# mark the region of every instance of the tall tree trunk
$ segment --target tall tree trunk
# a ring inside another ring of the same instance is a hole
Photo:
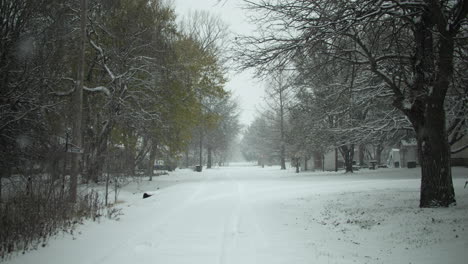
[[[383,164],[381,163],[382,161],[382,153],[384,148],[382,143],[381,142],[376,146],[375,159],[377,162],[377,164]]]
[[[136,164],[136,157],[135,150],[134,146],[126,147],[124,146],[125,159],[125,163],[124,165],[126,169],[125,169],[128,175],[134,176],[135,172]]]
[[[448,141],[445,125],[445,113],[442,105],[439,107],[428,107],[427,112],[429,118],[425,118],[426,125],[418,129],[417,133],[417,137],[419,160],[421,167],[421,186],[420,207],[437,207],[442,206],[446,207],[455,202],[455,196],[452,179],[450,163],[450,148]]]
[[[281,170],[285,170],[286,169],[285,160],[285,148],[284,143],[281,143],[280,158],[280,160]]]
[[[89,164],[87,164],[88,179],[96,183],[99,182],[99,178],[103,171],[104,162],[103,164],[102,160],[106,159],[105,158],[106,153],[108,153],[107,149],[108,147],[108,143],[113,124],[112,125],[110,119],[98,134],[96,138],[97,140],[96,144],[90,148],[90,149],[94,155],[90,155]],[[112,160],[108,161],[112,163]]]
[[[354,152],[354,144],[349,145],[351,146],[344,145],[346,146],[341,146],[339,149],[342,155],[345,162],[345,169],[346,173],[351,172],[352,174],[353,170],[353,166]]]
[[[152,181],[153,174],[155,161],[156,157],[156,153],[157,147],[154,143],[153,146],[151,148],[149,160],[148,169],[149,181]]]
[[[450,161],[450,149],[446,127],[444,103],[450,80],[453,74],[454,34],[445,24],[434,18],[435,13],[428,12],[422,15],[421,21],[416,25],[414,33],[416,48],[416,61],[414,65],[415,81],[411,91],[414,102],[411,109],[405,109],[400,103],[400,107],[410,120],[416,133],[418,148],[419,159],[421,166],[421,180],[420,207],[446,207],[455,202],[455,196],[452,179]],[[433,38],[433,27],[438,28],[440,36]],[[436,45],[437,52],[433,51]],[[432,9],[438,6],[431,6]]]
[[[338,148],[335,148],[335,158],[334,156],[335,162],[335,172],[339,171],[338,170]]]
[[[187,149],[185,151],[185,167],[188,168],[189,168],[190,165],[189,160],[189,149],[187,146]]]
[[[208,146],[207,151],[207,169],[211,169],[212,167],[212,150],[211,146]]]
[[[284,118],[284,103],[283,92],[284,90],[282,80],[282,73],[281,71],[281,75],[280,88],[279,92],[280,100],[280,122],[281,144],[280,154],[281,170],[285,170],[286,169],[285,160],[285,137]]]
[[[359,165],[362,166],[364,165],[364,161],[365,151],[366,145],[364,144],[360,144],[359,147]]]
[[[439,74],[433,84],[433,93],[428,95],[425,102],[419,102],[418,108],[408,113],[416,133],[417,139],[419,159],[421,167],[421,186],[420,207],[433,207],[448,206],[455,202],[455,196],[452,179],[450,161],[450,149],[446,127],[444,103],[445,94],[448,88],[449,81],[447,76],[451,76],[452,61],[449,53],[453,54],[453,42],[449,38],[441,39],[438,63]],[[417,80],[415,89],[419,90],[424,89],[427,84],[425,77],[430,68],[422,62],[421,69],[417,69],[419,78]],[[433,47],[425,48],[423,45],[429,46],[433,40],[427,41],[427,36],[431,32],[423,32],[427,35],[422,34],[420,41],[423,43],[419,49],[424,49],[426,53],[421,52],[420,56],[427,54],[427,50]]]
[[[73,128],[73,143],[80,151],[82,148],[82,112],[83,90],[85,58],[86,25],[87,13],[87,0],[81,0],[80,9],[81,7],[80,16],[81,21],[80,28],[80,53],[79,60],[78,79],[75,91],[72,98],[74,119]],[[70,201],[75,202],[77,198],[77,188],[78,178],[80,174],[82,157],[81,153],[74,153],[72,161],[70,188]]]
[[[322,171],[325,171],[325,156],[323,153],[321,156],[321,165]]]
[[[203,129],[204,128],[200,127],[200,131],[199,146],[199,165],[202,169],[203,165]]]

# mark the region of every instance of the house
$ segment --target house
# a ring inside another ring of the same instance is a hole
[[[325,166],[325,170],[335,170],[334,162],[335,162],[334,154],[334,150],[328,152],[327,155],[322,155],[320,152],[316,151],[309,157],[308,157],[302,161],[301,162],[301,170],[304,171],[316,171],[314,170],[320,171],[324,170],[324,166]],[[333,153],[333,158],[328,157],[332,154],[329,153]]]
[[[335,149],[331,151],[328,151],[323,157],[323,169],[326,171],[335,171],[337,167],[337,161],[339,166],[340,163],[339,160],[338,160],[341,156],[338,152],[338,151],[339,150]],[[338,159],[337,159],[336,155],[338,155]],[[343,164],[342,160],[341,163],[342,164]]]
[[[389,152],[387,160],[387,166],[395,168],[413,168],[419,163],[417,147],[417,143],[416,139],[411,139],[407,140],[401,140],[398,146],[400,148],[392,148]]]
[[[414,139],[405,140],[401,140],[400,143],[399,149],[400,161],[400,167],[404,168],[408,168],[415,167],[415,165],[419,164],[418,152],[416,139],[412,138]]]
[[[341,156],[342,155],[337,152],[338,151],[334,149],[329,151],[323,155],[321,153],[317,152],[314,153],[311,158],[306,161],[308,162],[301,162],[301,170],[309,170],[311,171],[316,170],[331,171],[335,171],[337,167],[336,166],[336,162],[338,162],[338,167],[343,167],[344,162],[343,161]],[[307,164],[307,169],[306,167]]]
[[[398,148],[394,148],[390,150],[387,162],[388,167],[400,167],[404,168],[413,166],[419,164],[418,152],[416,139],[411,139],[409,140],[401,140]],[[451,166],[468,166],[468,148],[451,155]],[[468,137],[467,135],[451,147],[452,151],[462,148],[468,145]]]
[[[399,149],[394,148],[390,150],[389,153],[387,161],[387,165],[388,167],[399,168],[400,166],[400,149]]]
[[[468,166],[468,148],[465,149],[457,153],[451,155],[451,165],[454,166]],[[455,143],[451,148],[452,151],[456,151],[456,150],[468,145],[468,136],[464,136],[461,140]]]

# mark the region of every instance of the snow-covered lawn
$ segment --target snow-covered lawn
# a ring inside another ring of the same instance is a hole
[[[169,264],[182,263],[198,264],[223,263],[255,263],[260,264],[295,263],[468,263],[468,189],[462,189],[468,175],[468,168],[454,168],[454,182],[458,205],[450,208],[434,209],[418,209],[420,169],[395,169],[363,170],[353,174],[315,172],[295,174],[292,170],[280,171],[278,167],[261,168],[236,166],[206,170],[201,173],[185,170],[154,178],[153,182],[144,181],[126,186],[121,192],[119,206],[123,213],[118,220],[101,219],[101,223],[87,222],[72,235],[66,234],[48,242],[47,247],[21,255],[13,256],[7,263],[89,264],[157,263]],[[144,191],[155,195],[147,199],[140,199]]]

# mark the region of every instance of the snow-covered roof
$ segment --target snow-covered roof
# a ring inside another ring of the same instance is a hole
[[[417,142],[416,139],[412,138],[412,139],[405,140],[401,140],[401,146],[417,146]]]

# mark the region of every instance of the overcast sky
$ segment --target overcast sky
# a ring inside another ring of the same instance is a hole
[[[221,0],[221,4],[216,0],[175,0],[174,3],[175,8],[179,16],[187,14],[191,11],[200,10],[206,10],[214,14],[218,14],[229,26],[230,30],[235,33],[247,35],[252,33],[255,27],[248,23],[245,15],[245,11],[240,8],[241,1],[237,0]],[[247,125],[252,121],[256,113],[256,109],[260,109],[259,105],[263,101],[264,91],[264,85],[259,81],[253,78],[253,73],[245,72],[238,74],[231,72],[229,76],[229,81],[226,85],[227,89],[233,92],[234,96],[238,98],[239,103],[242,110],[240,120],[242,124]]]

